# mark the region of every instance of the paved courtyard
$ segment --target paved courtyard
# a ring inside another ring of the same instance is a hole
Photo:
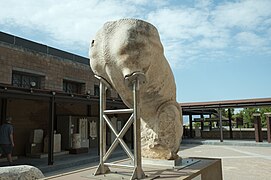
[[[203,145],[185,144],[181,146],[179,154],[182,157],[198,157],[221,158],[222,160],[223,176],[225,180],[253,180],[257,179],[262,180],[267,180],[271,179],[271,147],[244,146],[215,145]],[[66,173],[68,174],[60,174],[57,176],[51,177],[47,177],[47,179],[63,180],[74,179],[78,179],[87,180],[90,173],[89,168],[85,168],[77,171]]]
[[[221,158],[222,160],[223,176],[225,180],[257,180],[255,179],[263,180],[267,180],[271,179],[271,147],[242,146],[236,146],[214,145],[187,145],[182,145],[179,155],[183,157],[204,157]]]

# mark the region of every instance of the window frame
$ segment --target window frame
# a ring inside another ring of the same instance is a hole
[[[17,71],[12,71],[12,78],[11,82],[12,86],[22,88],[31,89],[29,88],[41,89],[42,79],[42,77],[41,76],[36,74],[23,72]],[[35,86],[31,85],[32,82],[35,82]],[[17,77],[15,80],[16,75]]]
[[[67,93],[72,94],[82,94],[83,87],[83,83],[78,82],[69,80],[63,79],[62,90]]]

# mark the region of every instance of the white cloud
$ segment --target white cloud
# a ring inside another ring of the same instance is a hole
[[[238,47],[240,50],[245,51],[248,53],[253,53],[258,51],[266,53],[268,51],[270,51],[270,46],[269,48],[267,47],[268,43],[268,40],[254,33],[250,32],[240,32],[234,37],[239,46]]]
[[[253,53],[263,53],[270,52],[271,46],[270,30],[271,22],[271,0],[247,0],[219,2],[210,0],[195,0],[193,4],[182,4],[182,2],[156,0],[151,2],[146,0],[105,0],[101,1],[97,0],[65,0],[56,2],[52,0],[42,1],[38,1],[26,0],[22,1],[10,0],[2,0],[0,3],[0,24],[2,27],[21,28],[21,30],[32,29],[27,33],[35,31],[42,32],[48,37],[42,39],[49,43],[53,43],[49,45],[59,48],[64,47],[69,49],[88,49],[89,40],[93,37],[99,28],[107,21],[130,17],[135,18],[144,19],[155,25],[159,31],[162,42],[165,48],[165,53],[167,58],[173,67],[184,67],[197,61],[214,60],[219,60],[219,56],[227,57],[231,56],[230,49],[239,49],[249,51],[249,48],[257,47],[257,52],[253,50]],[[16,29],[10,32],[20,31]]]
[[[164,36],[167,38],[174,39],[190,39],[194,38],[191,36],[196,36],[201,34],[196,34],[193,32],[193,28],[197,28],[201,24],[205,22],[206,20],[207,15],[205,15],[201,12],[191,8],[189,9],[183,9],[181,8],[177,9],[173,8],[169,8],[159,9],[157,11],[149,13],[147,20],[151,22],[159,28],[159,32]]]
[[[212,15],[213,23],[217,26],[218,26],[222,28],[230,28],[237,27],[243,29],[254,29],[261,25],[262,21],[267,17],[271,16],[270,6],[271,8],[271,1],[269,0],[240,0],[242,1],[232,2],[228,2],[224,4],[218,5],[214,11],[213,10]]]
[[[132,6],[127,6],[123,9],[121,1],[93,1],[79,0],[81,1],[70,0],[62,1],[57,3],[54,1],[46,1],[46,3],[42,3],[42,1],[15,1],[9,0],[3,2],[2,10],[0,12],[0,22],[4,23],[3,22],[8,19],[19,25],[31,28],[38,29],[46,31],[51,32],[53,36],[56,40],[63,41],[66,43],[70,41],[79,41],[84,42],[89,36],[93,36],[97,30],[105,21],[114,20],[122,17],[126,17],[129,13],[133,14],[137,10]]]
[[[261,0],[256,1],[246,0],[241,1],[229,1],[215,5],[214,1],[196,1],[195,6],[183,7],[169,7],[165,9],[159,9],[149,14],[148,19],[149,21],[154,23],[159,29],[163,41],[166,47],[171,45],[173,40],[179,42],[174,44],[174,48],[165,48],[169,53],[168,57],[174,59],[174,64],[186,65],[196,60],[200,61],[209,60],[220,60],[222,58],[234,59],[235,54],[230,51],[237,49],[251,53],[250,50],[257,47],[257,51],[253,51],[253,53],[269,53],[271,44],[268,28],[270,27],[271,12],[269,7],[271,7],[271,1]],[[249,30],[250,34],[241,32]],[[189,53],[192,48],[193,50],[193,54]]]
[[[228,43],[228,39],[220,38],[205,38],[203,39],[198,41],[198,46],[202,48],[211,49],[221,49],[227,47]]]
[[[200,9],[204,9],[204,8],[208,9],[209,7],[213,5],[213,0],[196,0],[195,3],[195,7]]]

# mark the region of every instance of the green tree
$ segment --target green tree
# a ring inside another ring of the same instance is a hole
[[[271,113],[271,107],[269,106],[270,107],[265,107],[259,108],[259,112],[261,113],[261,119],[262,125],[263,127],[267,127],[266,115],[263,113]]]
[[[243,119],[244,123],[245,126],[248,127],[254,127],[254,120],[253,113],[255,113],[257,112],[261,114],[261,118],[262,126],[265,127],[266,127],[266,117],[264,113],[271,112],[271,108],[270,106],[268,107],[252,108],[245,108],[238,113],[234,115],[234,117],[235,121],[238,117],[239,118]]]
[[[225,109],[225,115],[224,116],[228,118],[229,118],[229,110],[233,119],[234,113],[234,108],[228,108],[230,109]]]
[[[243,110],[239,111],[239,112],[234,114],[233,116],[233,120],[237,123],[237,119],[242,120],[244,119],[244,111]],[[244,125],[245,125],[245,124],[244,123]]]

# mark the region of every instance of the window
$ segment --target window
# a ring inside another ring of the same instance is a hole
[[[81,94],[82,84],[82,83],[75,82],[71,81],[64,80],[63,83],[63,91],[68,93],[72,93]]]
[[[94,85],[94,96],[99,96],[99,90],[100,92],[99,88],[99,85]]]
[[[14,71],[12,75],[12,85],[16,87],[29,88],[35,88],[40,89],[41,87],[41,76],[35,75],[36,74],[31,74],[20,72]]]

